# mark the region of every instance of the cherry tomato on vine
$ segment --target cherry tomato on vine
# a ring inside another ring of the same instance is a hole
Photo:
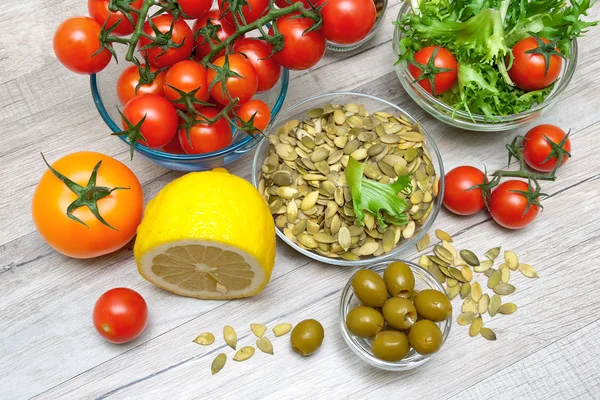
[[[529,91],[539,90],[550,86],[559,77],[563,61],[555,43],[543,38],[528,37],[518,42],[512,49],[513,58],[511,68],[507,70],[510,77],[519,89]],[[527,51],[535,51],[534,55]]]
[[[323,7],[321,11],[323,22],[322,30],[323,34],[327,40],[340,44],[350,44],[358,42],[366,37],[375,24],[376,18],[376,8],[373,0],[319,0],[318,5]]]
[[[162,96],[164,95],[164,91],[163,87],[166,73],[163,71],[159,72],[153,79],[152,83],[138,85],[140,81],[140,74],[136,65],[130,65],[122,72],[118,80],[116,89],[118,98],[121,104],[124,105],[135,96],[139,94],[156,94]],[[150,72],[156,72],[158,69],[154,67],[150,67]],[[143,63],[142,68],[145,66]]]
[[[167,145],[163,146],[160,150],[171,154],[186,154],[181,145],[179,140],[179,136],[178,134],[174,136],[174,137]]]
[[[268,44],[263,40],[251,38],[246,38],[237,40],[234,45],[234,51],[245,56],[255,69],[258,76],[258,85],[257,92],[263,92],[267,91],[275,86],[279,80],[283,68],[270,56],[271,52]]]
[[[289,18],[293,16],[289,15],[278,19],[274,23],[284,38],[284,45],[283,49],[275,53],[272,57],[281,65],[289,69],[296,70],[305,70],[317,64],[324,54],[326,47],[326,40],[320,29],[304,33],[308,28],[312,27],[314,23],[311,19],[305,18]],[[274,35],[274,29],[272,25],[269,31],[269,35]]]
[[[111,253],[123,247],[135,236],[136,230],[141,221],[144,203],[142,188],[137,178],[127,166],[113,158],[100,153],[90,152],[76,152],[63,157],[55,162],[45,171],[34,192],[32,203],[32,215],[36,228],[47,243],[57,251],[67,256],[77,258],[93,258]],[[98,166],[95,186],[86,189],[94,170]],[[89,206],[94,207],[98,206],[96,215]],[[68,209],[71,204],[77,206],[72,210]],[[80,195],[76,194],[74,190],[80,190]],[[102,222],[98,215],[106,222]]]
[[[119,20],[119,23],[111,33],[117,36],[123,36],[132,34],[134,31],[134,27],[139,18],[137,14],[133,12],[129,13],[134,23],[133,26],[129,19],[120,11],[113,12],[108,9],[110,0],[88,0],[88,10],[91,17],[101,25],[103,25],[106,21],[106,29],[110,28]],[[143,4],[143,0],[131,0],[129,7],[139,10]]]
[[[532,128],[525,136],[523,142],[524,147],[522,152],[524,159],[528,166],[537,171],[544,172],[550,172],[554,170],[557,164],[558,157],[562,156],[561,166],[565,164],[570,156],[571,148],[571,143],[565,132],[560,128],[554,125],[544,124]]]
[[[218,4],[220,12],[223,16],[223,19],[233,26],[235,26],[235,20],[245,25],[254,22],[267,13],[269,5],[269,0],[244,0],[248,3],[242,7],[242,12],[245,20],[245,24],[240,20],[240,16],[236,13],[234,21],[234,16],[230,10],[230,0],[219,0]]]
[[[436,46],[428,46],[416,52],[414,56],[414,61],[420,65],[409,64],[409,71],[412,77],[417,80],[420,86],[427,91],[435,95],[439,95],[451,89],[457,81],[457,61],[450,51],[445,48]],[[433,93],[432,86],[432,80],[435,87],[435,93]]]
[[[179,129],[179,140],[182,147],[187,154],[201,154],[220,150],[230,145],[232,141],[232,131],[231,126],[225,118],[221,117],[215,123],[211,125],[205,122],[201,122],[190,128],[189,137],[186,128]],[[206,118],[215,118],[219,113],[219,109],[212,107],[205,107],[197,111]],[[198,116],[196,120],[202,120]]]
[[[108,65],[112,57],[110,51],[104,48],[97,54],[98,50],[103,48],[99,38],[101,31],[101,25],[93,19],[88,17],[73,17],[66,20],[60,24],[55,33],[53,40],[53,49],[59,61],[71,71],[81,74],[93,74],[101,71]]]
[[[280,8],[284,8],[289,6],[294,3],[302,3],[306,9],[310,7],[309,1],[310,2],[316,6],[319,0],[275,0],[275,4]]]
[[[95,304],[93,311],[93,320],[94,326],[98,333],[109,342],[120,344],[128,342],[134,339],[140,335],[146,327],[148,316],[147,304],[141,295],[130,288],[113,288],[101,295]]]
[[[166,74],[164,86],[165,97],[172,102],[175,107],[181,109],[188,109],[185,104],[174,102],[181,99],[181,95],[174,89],[177,89],[188,94],[196,90],[194,97],[202,102],[206,102],[209,97],[207,76],[207,72],[206,68],[197,62],[190,60],[183,60],[170,67]],[[195,109],[203,107],[198,104],[194,104]]]
[[[136,125],[145,117],[144,121],[139,131],[144,137],[137,140],[141,143],[151,148],[159,148],[169,143],[176,133],[178,128],[178,116],[174,107],[168,100],[161,96],[153,94],[143,94],[135,97],[128,102],[124,107],[122,112],[124,116],[132,125]],[[123,127],[127,129],[127,123],[123,121]]]
[[[187,19],[195,19],[204,17],[210,10],[213,4],[213,0],[178,0],[178,4],[179,4],[183,13],[190,17]]]
[[[236,28],[224,19],[220,19],[222,15],[216,10],[212,10],[203,17],[198,19],[193,26],[193,32],[196,32],[207,25],[208,20],[211,24],[217,26],[217,30],[216,34],[219,40],[222,42],[224,41],[236,32]],[[198,34],[195,43],[195,53],[194,58],[198,61],[200,61],[210,53],[210,47],[209,43],[202,35]],[[225,54],[225,50],[221,50],[215,58],[215,59]],[[220,43],[211,38],[211,42],[216,45]]]
[[[450,211],[459,215],[472,215],[484,209],[485,204],[481,188],[472,188],[483,183],[486,179],[485,174],[480,170],[471,166],[460,166],[448,172],[445,176],[445,184],[443,202],[444,206]]]
[[[500,225],[509,229],[520,229],[530,224],[536,218],[541,208],[535,204],[530,204],[529,208],[527,211],[528,200],[525,195],[515,191],[528,192],[529,187],[528,183],[518,180],[510,180],[500,184],[491,194],[489,207],[492,218]]]
[[[225,84],[226,88],[227,93],[224,90],[222,83],[220,81],[213,85],[210,92],[214,100],[223,105],[227,105],[230,101],[226,94],[228,93],[231,99],[239,98],[239,104],[245,103],[251,99],[257,91],[258,83],[258,76],[253,66],[243,55],[237,54],[229,54],[231,55],[219,57],[212,64],[217,67],[223,67],[227,59],[230,71],[239,75],[239,77],[235,76],[229,76]],[[217,75],[217,71],[211,67],[208,72],[208,81],[210,86]]]
[[[189,58],[192,52],[194,45],[194,39],[193,34],[190,28],[184,20],[180,18],[174,20],[173,16],[169,14],[163,14],[151,19],[158,30],[163,34],[168,32],[173,24],[172,37],[169,39],[174,43],[182,46],[178,47],[163,48],[163,46],[154,47],[144,50],[139,50],[142,57],[148,57],[148,62],[153,66],[159,68],[168,67],[179,61]],[[143,29],[144,33],[152,37],[157,37],[148,21],[145,21]],[[141,37],[138,43],[140,49],[151,43],[149,38]]]
[[[242,105],[236,112],[238,118],[244,122],[248,122],[254,115],[253,125],[260,130],[263,131],[265,130],[270,122],[271,117],[271,113],[269,108],[267,104],[260,100],[250,100],[250,101]],[[255,134],[258,132],[253,132],[251,133]]]

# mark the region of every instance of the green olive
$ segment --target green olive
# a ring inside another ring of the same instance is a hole
[[[393,262],[385,269],[383,278],[389,294],[394,297],[410,298],[414,290],[415,282],[414,274],[408,265],[403,262]]]
[[[388,324],[394,328],[400,330],[407,330],[414,324],[417,319],[417,311],[411,300],[396,297],[392,297],[386,301],[382,309],[383,316]]]
[[[395,331],[383,331],[378,333],[372,343],[372,351],[374,356],[381,360],[394,362],[403,359],[408,353],[410,349],[409,342],[405,333]]]
[[[432,321],[424,319],[416,322],[410,329],[408,336],[410,344],[417,353],[425,355],[434,353],[438,351],[442,344],[442,333],[439,327]]]
[[[303,356],[308,356],[314,353],[322,344],[324,337],[324,330],[322,325],[317,321],[313,319],[309,319],[299,322],[293,329],[290,338],[292,349],[297,353]]]
[[[355,294],[362,303],[367,306],[377,308],[383,306],[388,297],[386,285],[382,277],[374,271],[366,269],[362,269],[356,273],[352,281],[352,286]]]
[[[346,317],[346,325],[348,329],[353,335],[366,338],[373,337],[384,327],[384,319],[381,313],[373,308],[365,306],[357,306],[348,313]]]
[[[434,289],[429,289],[421,291],[414,299],[414,302],[418,315],[422,318],[437,322],[443,321],[450,317],[452,313],[452,306],[446,294]]]

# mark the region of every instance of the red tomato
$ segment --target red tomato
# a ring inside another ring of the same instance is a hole
[[[558,52],[558,48],[553,45],[543,47],[543,43],[547,45],[550,41],[540,37],[541,44],[535,37],[528,37],[518,42],[512,49],[513,61],[511,68],[507,71],[510,77],[519,89],[530,91],[539,90],[549,86],[559,78],[562,65],[562,59]],[[536,54],[526,53],[535,49],[540,49]],[[546,56],[549,56],[549,64],[547,63]]]
[[[165,96],[169,101],[176,101],[182,98],[173,87],[183,92],[188,93],[192,92],[196,90],[195,98],[206,103],[209,97],[207,75],[207,71],[205,67],[195,61],[189,60],[183,60],[173,65],[166,73],[164,88]],[[185,104],[173,103],[176,108],[183,109],[187,108]],[[195,103],[194,108],[198,109],[203,106]]]
[[[307,29],[313,26],[314,22],[307,18],[290,18],[290,15],[277,19],[274,24],[276,24],[279,31],[284,36],[284,46],[282,50],[274,54],[273,58],[282,66],[294,70],[305,70],[315,65],[323,57],[326,47],[326,41],[320,29],[304,33]],[[274,30],[272,26],[269,31],[269,35],[274,35]]]
[[[227,79],[226,84],[227,91],[232,99],[239,98],[239,103],[242,104],[250,100],[256,92],[258,85],[258,76],[252,64],[243,56],[239,54],[232,54],[225,56],[220,57],[213,62],[213,65],[221,67],[225,64],[226,57],[228,57],[229,66],[230,70],[238,74],[239,77],[232,76]],[[219,103],[223,105],[229,104],[229,99],[223,89],[221,81],[212,86],[211,93],[212,97]],[[208,80],[210,86],[216,75],[215,69],[210,68],[208,72]]]
[[[99,38],[101,31],[101,25],[93,19],[88,17],[73,17],[64,21],[56,30],[53,41],[53,45],[54,51],[59,61],[71,71],[81,74],[93,74],[101,71],[108,65],[112,57],[109,50],[104,49],[98,54],[94,55],[102,46]]]
[[[188,140],[186,128],[179,129],[179,138],[181,146],[187,154],[200,154],[217,151],[230,145],[232,141],[232,130],[228,121],[221,117],[215,124],[211,125],[202,122],[190,128],[190,134]],[[206,107],[199,110],[199,113],[208,118],[214,118],[220,111],[213,107]],[[196,118],[200,121],[200,116]]]
[[[556,168],[558,157],[562,156],[561,166],[565,164],[570,156],[571,148],[571,143],[565,132],[560,128],[554,125],[545,124],[537,126],[532,129],[525,135],[524,140],[523,157],[528,166],[535,170],[543,172],[551,172]],[[564,141],[561,152],[560,145]],[[551,142],[558,146],[553,146],[550,142]]]
[[[271,116],[270,110],[267,104],[262,101],[258,100],[251,100],[244,104],[238,109],[236,113],[239,119],[247,123],[254,115],[253,125],[257,128],[263,132],[267,127],[270,122]],[[258,132],[252,132],[254,134]]]
[[[128,342],[134,339],[140,335],[146,327],[148,316],[148,311],[146,302],[140,294],[133,290],[128,288],[114,288],[104,293],[97,301],[93,310],[93,320],[94,326],[98,333],[109,342],[120,344]]]
[[[181,47],[175,48],[169,48],[165,50],[160,46],[150,48],[146,50],[140,50],[142,57],[148,56],[149,64],[157,68],[168,67],[179,61],[189,58],[192,52],[194,44],[194,39],[192,31],[183,19],[174,20],[173,16],[169,14],[163,14],[151,19],[158,30],[163,33],[168,33],[173,23],[173,28],[172,35],[170,40]],[[145,21],[143,29],[144,33],[152,37],[156,36],[148,21]],[[147,38],[141,37],[138,43],[140,49],[152,42]]]
[[[138,85],[140,81],[140,76],[138,68],[134,65],[130,65],[122,72],[117,82],[117,95],[121,104],[123,105],[138,94],[156,94],[162,96],[164,95],[164,91],[163,87],[166,73],[163,71],[157,74],[152,82],[153,83]],[[159,69],[150,67],[151,72],[155,72]],[[144,63],[140,66],[144,67]]]
[[[181,145],[179,139],[179,135],[175,135],[173,139],[166,145],[161,148],[161,151],[172,154],[186,154]]]
[[[123,114],[131,124],[135,125],[145,117],[145,119],[140,130],[143,138],[138,139],[140,143],[151,148],[159,148],[169,143],[176,133],[178,128],[178,116],[172,104],[163,97],[153,94],[143,94],[135,97],[128,102],[123,109]],[[127,128],[125,121],[122,121],[124,128]]]
[[[275,3],[279,8],[284,8],[290,6],[291,2],[292,3],[302,2],[306,9],[310,7],[309,2],[310,0],[276,0]],[[317,5],[318,1],[319,0],[312,0],[313,4]]]
[[[436,95],[439,95],[451,89],[457,81],[457,61],[450,51],[442,47],[432,46],[428,46],[415,53],[414,58],[419,65],[409,64],[409,71],[412,77],[417,80],[420,86],[427,91]],[[435,87],[435,94],[432,90],[432,80]],[[430,61],[435,52],[436,53],[434,61]],[[441,70],[439,69],[448,69],[448,71]]]
[[[501,184],[492,192],[490,200],[490,213],[493,219],[500,225],[509,229],[519,229],[528,225],[536,218],[541,208],[535,204],[531,204],[529,210],[525,213],[528,203],[527,197],[521,193],[514,192],[517,191],[528,192],[528,183],[517,180],[510,180]]]
[[[219,0],[219,9],[225,21],[234,26],[236,20],[244,25],[250,24],[266,14],[269,6],[269,0],[245,0],[246,4],[242,8],[242,12],[246,22],[241,21],[240,17],[236,12],[235,19],[229,7],[231,2],[230,0]]]
[[[472,215],[480,211],[485,208],[483,194],[481,188],[470,189],[483,183],[486,178],[482,171],[472,166],[460,166],[447,173],[445,177],[445,184],[443,202],[444,206],[450,211],[459,215]]]
[[[179,4],[183,13],[190,17],[187,19],[195,19],[204,17],[210,10],[212,6],[213,0],[178,0],[178,4]]]
[[[111,33],[118,36],[131,35],[134,31],[134,26],[130,21],[121,11],[113,12],[109,10],[109,0],[88,0],[88,10],[91,17],[101,25],[103,25],[106,21],[106,29],[111,28],[118,20],[119,23]],[[132,8],[139,10],[143,4],[143,0],[134,0],[128,5]],[[139,18],[137,13],[132,12],[128,14],[136,24]]]
[[[258,85],[257,92],[264,92],[274,87],[277,83],[280,77],[282,69],[280,65],[270,56],[271,52],[268,44],[263,40],[248,38],[237,40],[234,45],[234,51],[244,55],[252,65],[256,71],[258,76]]]
[[[193,32],[196,32],[200,29],[206,26],[208,20],[213,25],[218,26],[217,31],[217,37],[222,42],[231,36],[236,31],[235,27],[223,19],[220,20],[221,16],[218,10],[211,10],[209,13],[195,22],[193,28]],[[194,58],[198,61],[200,61],[209,54],[211,49],[209,44],[202,35],[198,35],[195,44],[195,54]],[[222,50],[215,58],[215,59],[225,54],[225,50]],[[211,43],[216,44],[220,43],[213,39]]]
[[[319,6],[323,5],[321,12],[323,20],[322,32],[327,40],[340,44],[352,44],[364,39],[374,26],[376,19],[376,8],[373,0],[319,0]]]

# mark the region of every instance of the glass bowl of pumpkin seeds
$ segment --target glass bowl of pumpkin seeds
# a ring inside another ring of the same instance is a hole
[[[279,115],[264,132],[266,137],[257,147],[253,165],[253,182],[267,203],[275,221],[277,235],[287,244],[302,254],[324,263],[345,266],[362,266],[394,257],[415,245],[427,232],[436,218],[442,203],[444,186],[444,170],[440,153],[433,139],[417,121],[393,103],[370,95],[350,92],[338,92],[311,97],[291,107]]]

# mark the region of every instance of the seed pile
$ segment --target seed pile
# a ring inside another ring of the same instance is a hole
[[[511,278],[511,272],[519,271],[522,275],[528,278],[538,278],[536,270],[529,264],[520,263],[517,255],[512,251],[508,250],[504,251],[504,262],[496,269],[494,265],[501,252],[501,247],[497,247],[487,250],[484,255],[485,259],[480,259],[474,252],[465,249],[458,251],[452,244],[452,237],[444,231],[438,230],[434,233],[441,243],[433,247],[433,254],[421,255],[418,264],[432,273],[441,283],[446,285],[446,293],[451,300],[460,295],[464,300],[461,307],[461,313],[457,319],[458,324],[462,326],[469,325],[469,336],[475,336],[480,335],[489,340],[496,340],[496,335],[493,330],[484,326],[483,316],[487,313],[491,317],[501,314],[513,314],[517,309],[517,305],[513,303],[502,303],[502,296],[510,295],[516,291],[516,287],[509,282]],[[485,286],[492,291],[485,293],[481,283],[474,281],[474,273],[483,274],[487,279]],[[417,245],[417,249],[421,251],[428,247],[430,242],[430,238],[427,234]]]
[[[303,121],[291,120],[269,137],[270,143],[269,153],[264,161],[258,189],[269,206],[277,227],[291,240],[299,246],[327,257],[356,260],[363,256],[379,256],[392,250],[402,238],[407,239],[415,235],[433,210],[435,198],[438,194],[438,178],[430,154],[425,146],[425,138],[418,124],[413,125],[403,116],[395,116],[386,112],[368,113],[364,106],[355,104],[337,105],[326,104],[321,108],[310,110]],[[394,182],[398,176],[410,175],[413,191],[405,197],[408,205],[408,220],[402,225],[393,225],[399,221],[386,214],[384,219],[389,227],[383,228],[376,223],[376,215],[366,212],[363,226],[357,226],[350,190],[346,181],[345,171],[350,157],[366,164],[363,173],[368,179],[387,184]]]

